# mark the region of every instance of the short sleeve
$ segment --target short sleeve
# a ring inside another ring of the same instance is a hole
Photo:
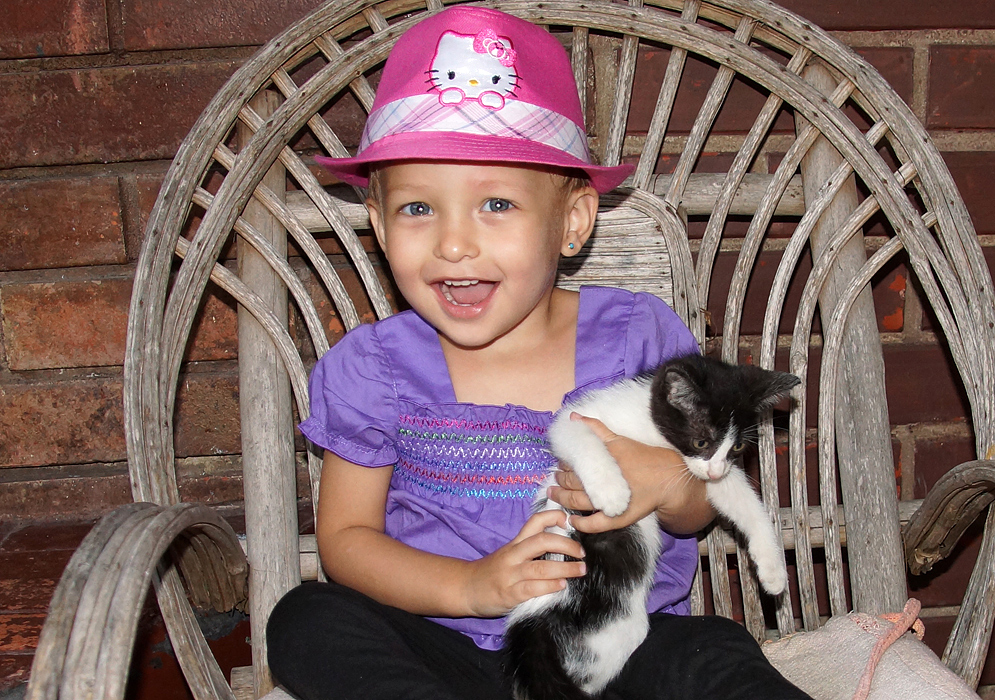
[[[631,376],[653,368],[670,359],[700,352],[698,344],[691,332],[673,309],[655,295],[639,291],[635,296],[626,337],[625,360],[626,374]]]
[[[302,433],[312,442],[355,464],[370,467],[393,465],[397,460],[395,445],[397,417],[397,398],[389,368],[382,352],[374,325],[365,324],[349,332],[320,359],[312,371],[309,383],[311,415],[299,426]]]

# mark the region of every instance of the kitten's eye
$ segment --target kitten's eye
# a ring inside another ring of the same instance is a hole
[[[514,205],[510,202],[503,199],[496,198],[494,199],[490,199],[485,202],[483,206],[484,211],[495,213],[502,213],[512,209]]]
[[[405,205],[399,209],[401,213],[411,216],[426,216],[432,213],[431,207],[423,202],[414,202]]]
[[[730,452],[734,454],[738,454],[744,451],[746,447],[745,442],[741,441],[737,441],[731,448]]]
[[[705,439],[697,439],[692,442],[692,446],[697,450],[704,450],[709,446],[710,442]]]
[[[497,75],[493,75],[491,79],[493,84],[496,84],[500,82],[500,76]]]
[[[449,80],[454,80],[456,75],[454,71],[448,71],[447,74]]]

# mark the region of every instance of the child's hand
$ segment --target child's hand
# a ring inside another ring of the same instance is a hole
[[[574,540],[561,535],[545,532],[546,527],[566,527],[566,514],[558,510],[540,512],[531,516],[513,540],[489,555],[468,564],[469,574],[465,583],[466,607],[474,617],[497,617],[507,613],[518,604],[532,598],[565,589],[567,578],[583,576],[587,570],[583,561],[549,561],[536,558],[547,553],[557,553],[580,559],[585,555],[581,545]]]
[[[582,532],[602,532],[628,526],[655,511],[666,529],[676,534],[689,534],[705,527],[716,516],[705,496],[705,484],[688,472],[680,454],[671,449],[652,446],[617,435],[596,419],[573,414],[570,419],[582,421],[603,441],[620,468],[632,492],[629,508],[618,517],[611,518],[598,511],[586,516],[573,515],[570,519],[571,526]],[[551,487],[548,495],[554,501],[571,510],[592,511],[593,507],[579,478],[568,465],[561,463],[560,470],[556,475],[557,486]]]

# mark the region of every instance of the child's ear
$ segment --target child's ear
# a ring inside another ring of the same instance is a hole
[[[386,247],[383,222],[377,203],[373,198],[367,198],[365,202],[373,229],[381,249],[386,252]]]
[[[592,233],[596,220],[598,210],[599,196],[597,192],[593,187],[588,186],[572,190],[566,197],[565,208],[565,229],[561,249],[562,254],[569,257],[578,254]]]

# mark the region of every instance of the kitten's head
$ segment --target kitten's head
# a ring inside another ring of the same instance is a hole
[[[657,370],[653,380],[650,405],[653,421],[662,434],[684,457],[690,471],[701,480],[716,480],[725,476],[730,466],[730,460],[743,451],[747,444],[756,440],[757,425],[764,410],[778,403],[800,380],[792,374],[766,370],[750,365],[730,365],[705,356],[690,355],[667,362]]]

